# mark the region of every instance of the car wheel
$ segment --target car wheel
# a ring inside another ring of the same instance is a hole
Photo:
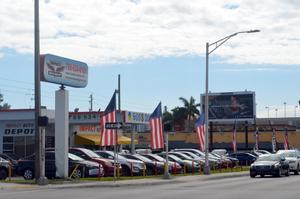
[[[147,169],[146,171],[146,175],[149,176],[156,174],[154,173],[156,172],[152,169]]]
[[[299,165],[297,165],[297,168],[295,172],[294,170],[294,173],[295,175],[299,175]]]
[[[34,173],[32,169],[30,168],[28,168],[24,170],[23,174],[23,178],[26,180],[30,180],[34,178]]]
[[[80,169],[76,169],[73,173],[72,177],[76,179],[81,178],[82,178],[82,173]]]
[[[285,176],[289,176],[290,174],[290,172],[288,168],[285,174]]]
[[[0,170],[0,180],[5,180],[7,178],[8,174],[7,170],[3,168],[1,169]]]
[[[251,179],[252,178],[255,178],[257,176],[254,174],[250,174]]]
[[[130,176],[131,174],[130,169],[128,167],[124,167],[124,169],[122,171],[123,175],[126,176]]]
[[[281,169],[280,167],[277,173],[276,177],[281,177],[282,171],[281,173]]]

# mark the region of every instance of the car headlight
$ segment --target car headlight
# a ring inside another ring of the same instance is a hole
[[[253,168],[254,166],[254,164],[252,164],[251,163],[250,168]]]

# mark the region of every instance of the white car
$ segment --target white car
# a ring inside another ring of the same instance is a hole
[[[289,164],[290,171],[294,172],[295,175],[297,175],[299,174],[300,166],[300,153],[296,150],[280,150],[276,152],[278,153],[276,154],[284,155],[284,156],[288,162]]]

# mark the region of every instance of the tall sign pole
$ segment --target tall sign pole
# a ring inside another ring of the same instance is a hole
[[[39,30],[39,0],[35,0],[34,3],[34,51],[35,79],[35,133],[35,176],[36,182],[40,185],[44,185],[48,184],[47,180],[45,176],[45,158],[43,142],[42,136],[41,129],[39,125],[39,120],[41,113],[40,108],[41,102],[40,75],[40,46],[39,39],[40,41]]]

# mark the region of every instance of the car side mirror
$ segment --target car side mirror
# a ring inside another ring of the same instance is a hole
[[[283,158],[282,156],[280,159],[281,162],[284,162],[285,160],[284,156]]]

